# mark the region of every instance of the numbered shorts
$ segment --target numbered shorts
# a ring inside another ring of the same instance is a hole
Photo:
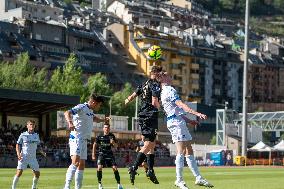
[[[85,139],[77,139],[79,138],[71,139],[70,137],[69,142],[70,152],[70,156],[76,155],[81,157],[79,158],[85,160],[87,159],[87,140]]]
[[[175,142],[184,141],[188,141],[192,140],[192,137],[190,133],[189,132],[188,128],[187,128],[185,120],[180,116],[177,116],[168,120],[167,121],[167,127],[170,132],[172,137],[172,140],[175,144]]]
[[[27,168],[28,164],[30,168],[34,171],[39,171],[39,166],[38,162],[36,158],[26,158],[24,157],[23,159],[18,161],[18,164],[17,169],[22,170],[28,169]]]
[[[154,142],[156,138],[158,126],[158,117],[156,115],[152,116],[144,116],[140,115],[138,121],[138,125],[139,125],[141,129],[141,133],[144,137],[144,140],[147,141]]]

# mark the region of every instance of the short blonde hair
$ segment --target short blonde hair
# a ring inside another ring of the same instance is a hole
[[[27,124],[31,123],[31,124],[35,125],[35,121],[33,120],[29,120],[28,119]]]

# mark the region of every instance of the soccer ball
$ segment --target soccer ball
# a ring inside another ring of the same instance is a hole
[[[152,45],[154,46],[151,46],[148,50],[147,54],[149,58],[153,60],[157,60],[161,58],[162,54],[162,51],[160,47],[156,45]]]

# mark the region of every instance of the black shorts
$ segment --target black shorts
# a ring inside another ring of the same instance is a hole
[[[150,116],[152,117],[145,116],[141,116],[140,114],[138,121],[138,125],[140,126],[141,130],[141,134],[145,137],[144,140],[145,141],[147,141],[154,142],[156,138],[158,126],[158,116]]]
[[[97,165],[102,165],[104,167],[108,167],[117,166],[114,155],[107,155],[99,154],[97,162]]]

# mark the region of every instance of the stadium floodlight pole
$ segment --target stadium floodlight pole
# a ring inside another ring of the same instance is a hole
[[[247,88],[247,83],[248,65],[248,53],[249,27],[249,0],[246,0],[245,22],[245,40],[244,59],[244,64],[243,83],[243,110],[242,115],[243,113],[242,128],[242,156],[246,156],[247,154],[247,107],[248,101]]]

